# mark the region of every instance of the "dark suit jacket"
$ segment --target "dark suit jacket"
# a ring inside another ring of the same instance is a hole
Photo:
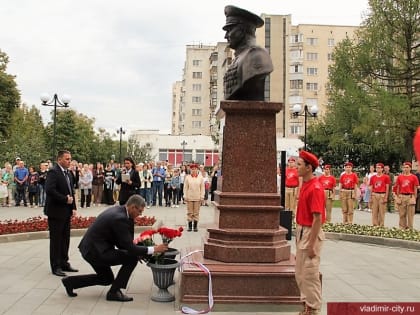
[[[121,250],[125,250],[129,256],[143,256],[147,255],[147,247],[134,245],[133,243],[134,235],[134,221],[130,218],[128,216],[125,206],[115,206],[105,210],[99,215],[91,226],[90,226],[79,244],[79,248],[82,255],[88,262],[99,265],[106,264],[106,257],[109,257],[109,252],[115,250],[115,247]]]
[[[45,205],[44,212],[48,217],[53,218],[68,218],[72,215],[72,211],[77,209],[76,204],[73,197],[73,204],[67,204],[67,195],[75,196],[72,188],[69,192],[67,181],[63,172],[57,163],[52,169],[48,171],[45,185],[46,195],[46,200]],[[73,184],[73,176],[69,176],[70,180],[70,187],[74,187]]]
[[[140,179],[139,174],[134,168],[130,172],[130,179],[133,183],[130,185],[124,182],[122,182],[122,174],[120,173],[117,178],[116,183],[121,185],[119,194],[119,198],[120,204],[125,204],[125,203],[131,195],[135,194],[137,189],[139,188],[141,183]]]

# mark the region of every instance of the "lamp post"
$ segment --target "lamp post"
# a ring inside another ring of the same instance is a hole
[[[304,118],[304,150],[306,150],[307,144],[307,119],[308,115],[311,117],[317,117],[318,109],[319,108],[315,105],[311,106],[309,110],[307,105],[304,105],[303,112],[301,112],[302,108],[300,104],[295,104],[292,109],[292,111],[293,117],[298,118],[296,117],[303,116]]]
[[[61,101],[55,93],[52,99],[48,93],[43,93],[40,97],[43,106],[52,106],[54,107],[53,120],[53,134],[52,155],[52,159],[53,161],[56,154],[56,125],[57,107],[61,107],[66,108],[70,102],[72,98],[68,95],[64,95],[62,96]]]
[[[182,164],[184,164],[185,160],[185,147],[187,144],[187,143],[184,139],[181,143],[183,149],[182,154]]]
[[[121,168],[122,160],[122,135],[125,134],[126,131],[121,127],[117,130],[117,132],[120,136],[119,145],[119,160],[120,166]]]

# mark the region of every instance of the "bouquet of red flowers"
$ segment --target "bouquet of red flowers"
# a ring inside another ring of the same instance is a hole
[[[174,229],[163,227],[160,228],[156,231],[161,235],[162,241],[165,244],[169,244],[175,237],[179,237],[182,236],[183,228],[181,227],[177,228],[179,229]]]
[[[147,230],[140,233],[138,237],[136,237],[133,241],[134,244],[142,246],[154,246],[155,243],[153,238],[154,234],[160,234],[162,239],[162,243],[168,244],[176,237],[182,236],[183,227],[179,227],[178,229],[173,229],[165,227],[162,227],[157,230]],[[148,262],[153,261],[159,264],[159,263],[163,262],[164,255],[160,253],[157,253],[152,255],[148,255],[145,257],[138,258],[141,260]]]
[[[151,246],[155,245],[153,238],[153,235],[157,233],[157,231],[155,230],[146,230],[139,234],[139,236],[134,239],[133,242],[134,244],[144,246]]]

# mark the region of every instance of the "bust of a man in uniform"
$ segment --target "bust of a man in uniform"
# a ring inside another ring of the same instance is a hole
[[[226,32],[225,37],[227,40],[230,48],[235,50],[235,57],[232,63],[229,67],[224,77],[224,96],[226,100],[251,100],[264,101],[264,85],[266,76],[273,71],[273,67],[271,59],[267,51],[263,48],[256,46],[256,42],[255,33],[256,29],[264,25],[264,21],[258,16],[246,10],[230,5],[225,7],[226,23],[223,28]]]

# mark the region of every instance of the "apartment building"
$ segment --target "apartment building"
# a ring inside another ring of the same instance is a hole
[[[328,77],[328,68],[332,61],[332,55],[335,45],[345,38],[353,36],[358,27],[354,26],[320,25],[302,24],[294,26],[291,23],[291,15],[277,15],[261,14],[266,24],[256,31],[256,44],[267,49],[273,61],[274,71],[266,78],[265,101],[280,102],[284,104],[283,110],[277,114],[276,127],[278,137],[289,137],[296,138],[304,134],[304,120],[302,116],[293,116],[292,111],[298,104],[303,111],[305,104],[309,108],[316,108],[319,117],[325,114],[328,103],[327,91]],[[215,114],[220,106],[220,102],[223,98],[223,76],[234,55],[232,51],[227,47],[227,43],[219,43],[214,46],[188,45],[182,84],[176,88],[182,91],[175,97],[173,103],[180,103],[172,109],[179,109],[179,114],[173,112],[173,119],[180,120],[177,124],[173,122],[172,134],[198,135],[213,135],[223,129],[215,118]],[[308,118],[309,125],[312,120]]]

